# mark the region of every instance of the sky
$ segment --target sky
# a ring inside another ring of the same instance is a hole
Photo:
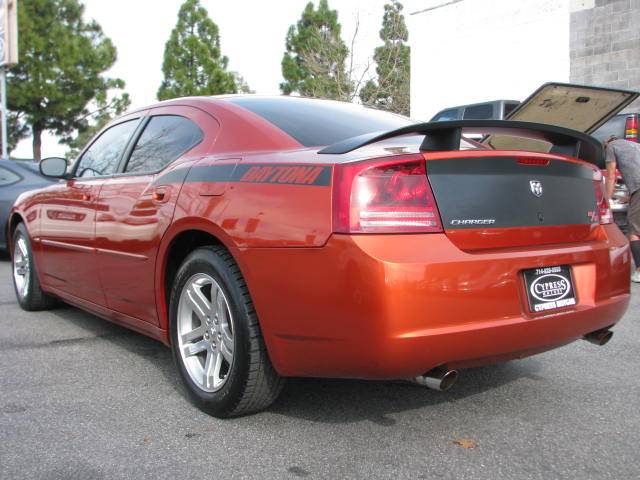
[[[155,103],[157,90],[162,80],[162,63],[165,43],[175,25],[182,0],[84,0],[87,19],[95,19],[102,27],[106,35],[111,38],[118,51],[118,60],[107,75],[123,79],[132,101],[132,109]],[[281,61],[285,46],[285,38],[289,26],[297,22],[308,0],[200,0],[219,27],[222,53],[229,57],[229,68],[240,73],[257,94],[278,94],[281,80]],[[353,51],[355,64],[362,69],[380,41],[378,37],[385,0],[329,0],[330,7],[338,10],[343,39],[350,45],[357,22],[359,26]],[[48,133],[43,138],[42,157],[63,155],[68,147],[57,144],[57,139]],[[22,141],[12,153],[13,157],[32,158],[31,138]]]

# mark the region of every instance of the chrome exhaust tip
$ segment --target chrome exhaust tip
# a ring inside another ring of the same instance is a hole
[[[450,370],[445,367],[437,367],[422,375],[414,378],[413,381],[419,385],[438,391],[448,391],[455,383],[459,373],[455,370]]]
[[[595,345],[602,346],[609,342],[613,336],[613,332],[608,329],[602,329],[586,334],[583,339]]]

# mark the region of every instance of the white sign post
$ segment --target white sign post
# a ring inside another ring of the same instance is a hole
[[[0,0],[0,87],[2,150],[2,159],[8,158],[7,108],[6,91],[6,67],[18,63],[18,53],[17,32],[18,28],[17,15],[17,0]]]

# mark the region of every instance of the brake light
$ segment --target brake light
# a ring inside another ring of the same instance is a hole
[[[550,159],[546,158],[522,158],[522,157],[517,160],[518,164],[527,165],[534,165],[545,166],[549,165],[550,161]]]
[[[392,159],[379,159],[336,166],[334,171],[333,194],[333,231],[339,233],[434,233],[443,231],[434,197],[426,175],[425,161],[421,154]]]
[[[609,224],[613,223],[613,214],[610,208],[609,202],[605,194],[605,178],[599,170],[595,170],[593,176],[593,182],[595,194],[597,211],[591,215],[592,223]]]
[[[638,142],[638,115],[632,115],[627,117],[625,125],[625,139],[631,141]]]

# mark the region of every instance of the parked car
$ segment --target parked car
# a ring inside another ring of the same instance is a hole
[[[617,227],[612,225],[598,167],[603,158],[603,146],[587,135],[560,127],[524,122],[469,120],[417,124],[405,118],[351,104],[291,97],[263,97],[250,95],[178,99],[138,110],[112,122],[92,141],[68,169],[65,159],[43,159],[41,172],[63,181],[19,197],[10,220],[14,283],[18,301],[25,310],[47,309],[55,297],[162,341],[171,347],[179,374],[194,403],[215,416],[226,417],[264,409],[278,396],[286,376],[384,379],[403,378],[443,391],[456,380],[456,369],[529,356],[582,338],[604,345],[629,304],[629,245]],[[470,130],[503,141],[506,136],[544,141],[564,153],[492,150],[485,145],[460,151],[460,141]]]
[[[10,210],[19,194],[23,192],[51,184],[55,180],[50,178],[44,177],[40,174],[37,162],[29,161],[19,161],[0,159],[0,250],[5,251],[7,248],[8,242],[6,229],[8,221]]]
[[[451,107],[438,112],[430,121],[447,121],[465,119],[502,119],[507,118],[512,111],[521,103],[515,100],[496,100],[492,101]]]
[[[556,83],[548,83],[541,86],[523,102],[502,100],[453,107],[440,111],[433,117],[432,121],[452,120],[464,118],[507,119],[548,123],[575,129],[592,135],[602,142],[612,134],[631,141],[638,142],[638,113],[615,114],[630,104],[633,92],[599,87],[581,86]],[[611,206],[616,224],[626,233],[629,228],[626,217],[629,193],[619,172],[617,174],[614,194]],[[604,95],[608,97],[599,110],[591,109],[590,101],[596,97],[602,102]],[[583,111],[588,109],[590,114],[585,117]],[[565,101],[568,97],[572,101]],[[602,173],[606,175],[604,168]]]

